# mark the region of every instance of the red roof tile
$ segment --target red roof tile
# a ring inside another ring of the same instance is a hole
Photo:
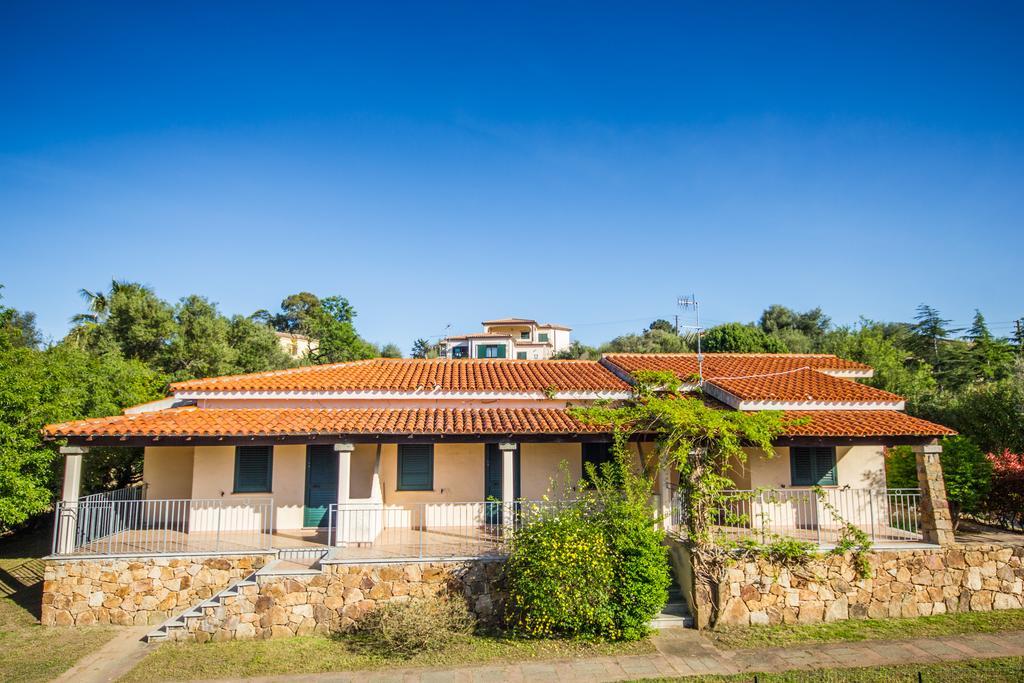
[[[710,383],[745,401],[837,402],[874,403],[898,403],[904,400],[900,396],[883,390],[864,385],[852,380],[834,377],[812,369],[798,369],[791,371],[772,374],[732,378],[721,377],[710,379]]]
[[[43,429],[46,437],[87,436],[267,436],[325,434],[571,434],[581,432],[601,432],[601,428],[580,424],[561,409],[375,409],[205,409],[186,407],[146,413],[99,418],[49,425]]]
[[[600,363],[591,361],[545,361],[462,359],[376,359],[365,361],[304,367],[278,371],[192,380],[170,385],[173,392],[207,391],[411,391],[478,392],[542,392],[550,388],[560,391],[629,391],[629,386]]]
[[[801,368],[808,368],[826,371],[849,371],[868,372],[872,369],[864,364],[839,358],[830,354],[756,354],[704,353],[703,373],[705,378],[748,376],[790,371]],[[605,359],[629,373],[643,370],[670,371],[685,381],[698,373],[697,354],[613,354],[605,354]]]
[[[205,409],[185,407],[145,413],[99,418],[49,425],[43,429],[45,437],[239,437],[353,434],[448,434],[555,434],[602,433],[602,428],[580,423],[560,409],[246,409]],[[808,423],[787,429],[788,436],[847,437],[896,436],[941,436],[955,433],[947,428],[892,410],[842,410],[838,411],[785,411],[786,418],[810,418]]]
[[[893,410],[854,410],[814,411],[786,410],[784,416],[789,419],[802,418],[807,419],[807,424],[791,426],[787,431],[787,436],[854,437],[897,436],[912,436],[935,437],[953,435],[955,431],[943,426]]]

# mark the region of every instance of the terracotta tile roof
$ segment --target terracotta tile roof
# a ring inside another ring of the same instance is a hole
[[[173,392],[200,391],[354,391],[369,390],[405,392],[409,391],[480,392],[542,392],[551,387],[560,391],[603,391],[624,392],[629,390],[629,385],[599,363],[591,361],[544,361],[464,359],[374,359],[365,361],[306,367],[278,371],[192,380],[170,385]]]
[[[791,426],[787,431],[787,436],[854,437],[897,436],[913,436],[936,437],[957,434],[954,430],[898,411],[890,410],[867,410],[805,411],[784,411],[784,416],[789,419],[804,418],[808,420],[806,424]]]
[[[270,436],[324,434],[571,434],[581,432],[601,432],[601,428],[580,424],[561,409],[494,408],[487,409],[211,409],[185,407],[147,413],[99,418],[49,425],[44,428],[44,435],[50,438],[73,436],[113,437],[130,436]]]
[[[703,372],[706,379],[727,376],[731,377],[766,374],[789,371],[801,368],[808,368],[826,371],[846,371],[869,372],[873,369],[860,363],[839,358],[830,354],[755,354],[705,353]],[[696,354],[614,354],[604,354],[603,358],[629,373],[642,370],[673,371],[680,379],[688,379],[698,373]]]
[[[243,437],[308,435],[373,434],[392,435],[427,434],[555,434],[602,433],[602,428],[580,423],[560,409],[299,409],[205,409],[186,407],[145,413],[99,418],[49,425],[42,430],[47,438],[76,437]],[[784,411],[787,418],[809,418],[808,423],[789,427],[788,436],[841,437],[905,436],[933,437],[954,434],[947,428],[892,410],[844,410],[840,411]]]
[[[883,390],[864,385],[852,380],[834,377],[812,369],[799,369],[782,373],[731,378],[715,378],[708,381],[744,401],[843,402],[898,403],[904,400],[900,396]]]

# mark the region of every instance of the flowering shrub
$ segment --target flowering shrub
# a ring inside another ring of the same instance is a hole
[[[505,612],[513,629],[525,635],[547,637],[555,635],[593,637],[615,640],[636,640],[648,634],[650,621],[665,604],[671,580],[663,531],[658,526],[648,499],[651,482],[620,465],[620,457],[589,473],[593,488],[583,489],[578,500],[553,512],[546,512],[526,524],[516,535],[506,568],[509,581],[509,609]]]
[[[984,501],[983,509],[990,520],[1011,528],[1024,528],[1024,454],[1011,453],[1008,449],[1000,453],[987,455],[992,465],[992,483],[990,495]]]
[[[613,579],[613,560],[599,526],[587,512],[590,505],[578,503],[549,513],[544,513],[529,522],[516,533],[511,554],[506,565],[509,595],[506,610],[506,619],[510,627],[519,634],[532,637],[550,637],[558,635],[609,638],[614,637],[614,620],[611,606]]]

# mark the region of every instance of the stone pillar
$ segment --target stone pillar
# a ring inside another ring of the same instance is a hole
[[[349,540],[349,536],[356,532],[362,520],[350,518],[353,512],[346,513],[345,508],[350,499],[351,455],[354,449],[354,443],[335,443],[334,448],[338,456],[338,478],[337,495],[338,513],[335,522],[336,529],[335,536],[336,545],[343,545]]]
[[[63,446],[59,450],[65,458],[65,465],[62,498],[57,522],[55,551],[59,554],[66,554],[74,551],[78,513],[78,502],[80,495],[82,463],[83,455],[89,451],[88,447],[72,446]]]
[[[936,443],[911,447],[915,451],[918,480],[921,491],[921,515],[920,524],[924,542],[940,545],[949,545],[955,543],[951,517],[947,500],[940,458],[942,447]]]

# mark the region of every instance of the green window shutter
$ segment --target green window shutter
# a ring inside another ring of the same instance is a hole
[[[538,336],[539,341],[542,342],[548,342],[549,340],[549,335],[546,333],[540,333]]]
[[[835,459],[835,449],[831,447],[795,447],[790,449],[792,485],[799,486],[837,486],[837,479]]]
[[[272,491],[272,478],[273,448],[269,446],[237,446],[235,456],[235,470],[234,493],[267,493]]]
[[[520,339],[523,340],[528,340],[530,337],[530,333],[527,331],[525,331],[520,333]]]
[[[523,351],[517,351],[516,354],[516,358],[519,360],[526,360],[527,358],[527,352]]]
[[[814,453],[815,471],[815,477],[818,485],[823,486],[833,486],[837,485],[837,481],[835,457],[835,449],[831,447],[818,447],[813,449]]]
[[[428,491],[433,489],[433,444],[399,444],[398,449],[398,490],[421,491]]]
[[[502,359],[506,358],[506,345],[496,345],[497,353],[496,357]]]
[[[477,347],[477,357],[482,359],[483,358],[487,358],[487,347],[482,345]]]

